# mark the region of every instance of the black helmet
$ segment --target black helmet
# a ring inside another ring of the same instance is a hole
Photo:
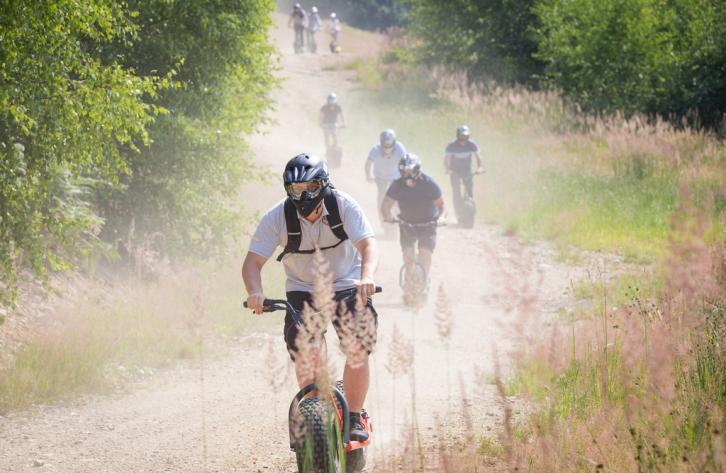
[[[402,177],[406,177],[406,174],[410,174],[410,177],[415,178],[413,179],[420,177],[421,167],[421,162],[420,158],[416,155],[412,153],[408,153],[402,158],[400,160],[398,165],[399,171]]]
[[[394,129],[386,129],[381,132],[380,137],[380,143],[382,147],[387,148],[391,148],[395,145],[396,141],[396,135]]]
[[[284,186],[287,194],[300,214],[306,217],[314,210],[323,198],[325,189],[328,186],[330,181],[327,166],[324,161],[316,156],[305,153],[296,156],[289,161],[286,166],[283,175]],[[301,183],[318,183],[311,189],[305,190],[301,192],[296,192],[293,185]]]

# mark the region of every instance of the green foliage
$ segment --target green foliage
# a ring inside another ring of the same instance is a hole
[[[385,29],[395,26],[403,26],[406,22],[407,7],[406,3],[398,0],[345,0],[345,7],[347,7],[347,13],[346,18],[352,26],[370,30]]]
[[[99,221],[88,204],[88,189],[98,179],[113,187],[128,168],[121,151],[147,141],[146,127],[153,119],[154,111],[142,99],[163,85],[152,77],[141,77],[116,64],[103,64],[94,52],[94,48],[130,34],[133,28],[126,18],[120,4],[106,0],[74,1],[10,1],[4,2],[0,13],[0,247],[0,303],[12,300],[12,290],[20,267],[29,266],[38,274],[67,266],[69,256],[87,248],[97,233]]]
[[[606,2],[594,0],[542,0],[534,7],[540,25],[537,29],[538,50],[535,56],[546,64],[546,81],[570,95],[588,109],[609,112],[622,111],[628,114],[643,112],[668,116],[672,114],[685,115],[692,109],[697,110],[706,124],[717,125],[726,109],[726,84],[723,80],[726,69],[726,32],[723,27],[726,16],[726,4],[711,0],[617,0]]]
[[[726,41],[726,3],[715,0],[528,0],[411,0],[410,27],[413,35],[421,41],[415,48],[420,60],[427,64],[440,64],[466,72],[468,80],[475,82],[497,81],[507,83],[515,82],[535,87],[546,86],[562,90],[583,107],[591,111],[611,113],[615,112],[657,114],[670,118],[685,118],[693,125],[718,126],[726,112]]]
[[[252,132],[263,119],[269,104],[268,91],[273,82],[271,61],[273,50],[266,40],[273,2],[269,0],[248,0],[177,2],[140,0],[129,2],[130,10],[137,12],[133,20],[138,28],[131,48],[120,42],[105,52],[109,56],[121,56],[125,66],[143,74],[172,73],[180,86],[160,93],[153,103],[171,111],[148,126],[152,142],[138,153],[127,153],[132,173],[123,180],[125,190],[103,197],[102,213],[109,221],[103,232],[106,238],[125,238],[131,223],[140,235],[161,234],[167,250],[185,254],[206,254],[239,230],[243,221],[237,195],[241,182],[256,177],[255,167],[239,134]]]
[[[184,2],[101,0],[79,1],[68,0],[32,1],[8,0],[0,9],[0,303],[11,303],[19,271],[25,267],[42,277],[46,271],[69,268],[77,258],[96,248],[101,239],[126,241],[131,227],[142,238],[152,234],[178,253],[190,248],[208,251],[215,244],[226,240],[241,222],[237,194],[241,181],[255,177],[239,133],[250,133],[262,119],[269,104],[272,50],[266,35],[274,2],[270,0],[241,0]]]
[[[443,64],[466,72],[471,80],[495,80],[507,83],[517,82],[532,83],[534,76],[540,73],[542,64],[532,57],[537,45],[530,31],[537,19],[531,10],[536,0],[411,0],[411,30],[422,42],[417,49],[423,61],[430,64]]]

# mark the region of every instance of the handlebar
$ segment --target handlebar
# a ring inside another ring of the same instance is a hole
[[[265,299],[263,303],[263,312],[272,312],[284,310],[290,313],[298,323],[299,320],[300,311],[295,310],[287,300],[283,299]],[[356,295],[357,295],[357,288],[353,288],[336,293],[334,300],[338,302],[350,299]],[[381,286],[375,286],[375,293],[381,293],[383,290]],[[243,301],[243,308],[249,308],[247,302]]]

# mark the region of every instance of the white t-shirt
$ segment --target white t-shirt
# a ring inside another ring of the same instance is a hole
[[[391,181],[400,178],[400,173],[398,167],[400,159],[406,156],[406,150],[403,144],[397,141],[389,154],[385,154],[381,145],[379,144],[374,145],[369,152],[368,159],[374,163],[374,176],[377,178]]]
[[[343,227],[349,238],[337,247],[321,251],[329,265],[333,275],[333,288],[337,291],[353,288],[361,276],[361,257],[355,246],[363,240],[374,236],[372,228],[359,205],[348,195],[336,190],[338,205]],[[267,258],[272,257],[278,247],[284,248],[287,242],[287,231],[284,212],[284,198],[268,211],[262,218],[250,242],[249,251]],[[291,253],[286,255],[282,260],[287,278],[286,291],[313,291],[315,278],[313,261],[314,254]],[[341,241],[334,235],[327,222],[328,211],[324,205],[322,217],[312,223],[298,215],[302,233],[300,250],[312,249],[316,246],[323,248],[332,246]]]

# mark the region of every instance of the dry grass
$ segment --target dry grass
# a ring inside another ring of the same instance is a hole
[[[629,300],[619,300],[604,279],[594,296],[600,300],[595,314],[571,327],[555,324],[536,339],[527,338],[515,354],[516,370],[509,386],[505,386],[503,376],[497,375],[497,386],[503,400],[505,391],[527,397],[534,409],[525,421],[513,425],[504,403],[505,419],[498,457],[510,470],[527,471],[722,471],[726,465],[723,432],[726,403],[726,368],[723,363],[726,305],[725,246],[707,244],[709,220],[703,212],[688,205],[689,199],[685,197],[673,223],[671,253],[666,266],[666,288],[651,301],[634,290]],[[459,456],[460,471],[471,469],[484,455]],[[542,328],[542,322],[527,315],[527,324]],[[571,329],[572,338],[561,337]]]
[[[134,277],[117,281],[113,286],[97,281],[87,281],[80,297],[56,300],[53,314],[45,317],[53,322],[34,329],[34,335],[28,337],[12,357],[4,358],[0,375],[0,410],[4,411],[26,407],[39,403],[51,403],[72,399],[91,392],[106,392],[182,360],[199,357],[204,352],[210,357],[212,345],[224,346],[223,338],[236,336],[250,329],[269,330],[273,322],[268,318],[251,319],[242,315],[236,275],[201,270],[166,272],[163,277],[154,281]],[[217,342],[205,348],[200,342],[205,336]]]

